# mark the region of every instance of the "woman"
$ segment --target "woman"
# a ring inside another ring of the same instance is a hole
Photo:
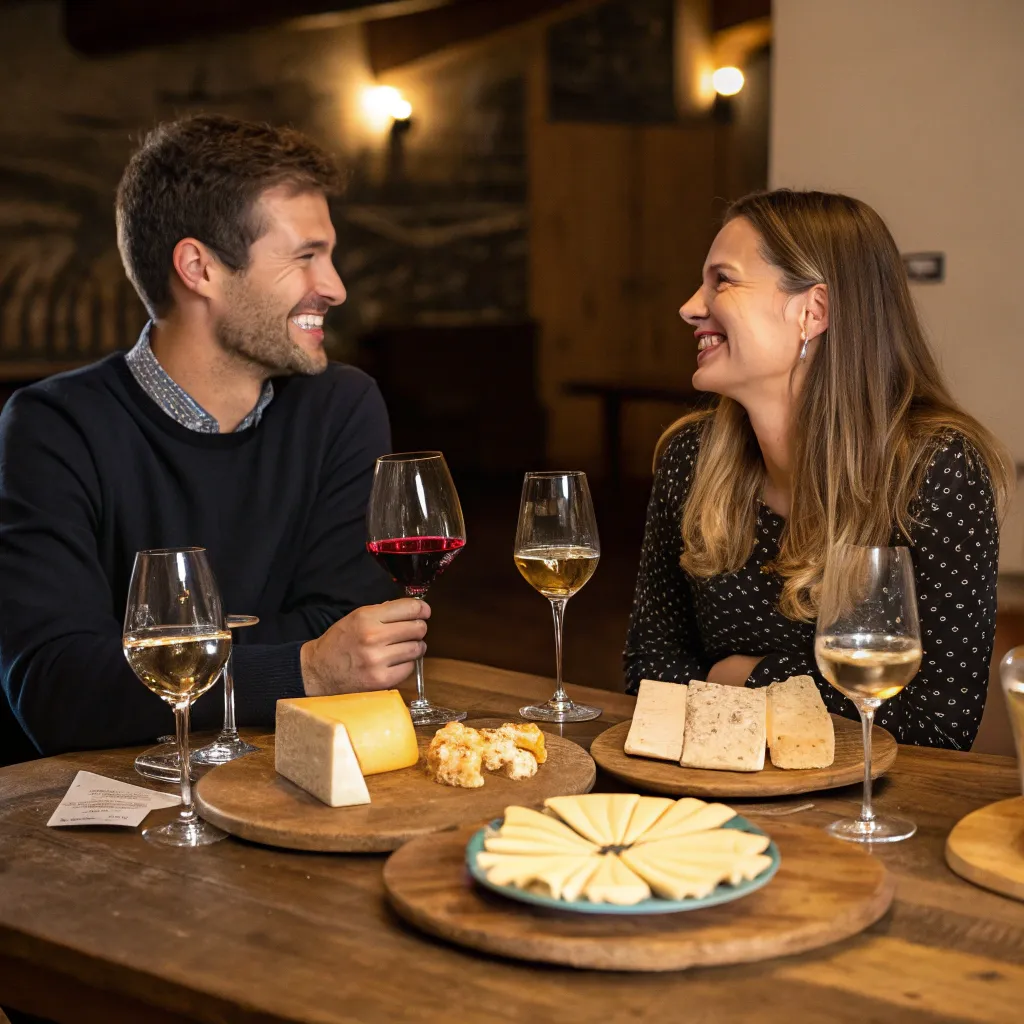
[[[984,709],[995,621],[998,542],[997,517],[1010,488],[1003,451],[991,434],[953,402],[925,340],[895,243],[879,216],[861,201],[835,194],[782,190],[748,196],[732,206],[707,258],[701,286],[679,312],[695,329],[698,351],[694,387],[720,395],[711,409],[689,415],[672,425],[659,442],[641,564],[625,653],[627,689],[635,693],[642,678],[681,681],[693,678],[757,687],[798,674],[814,675],[829,710],[857,718],[853,705],[825,682],[816,669],[813,647],[817,601],[827,552],[838,542],[907,546],[912,549],[924,652],[921,671],[902,693],[881,705],[876,720],[904,743],[969,749]]]

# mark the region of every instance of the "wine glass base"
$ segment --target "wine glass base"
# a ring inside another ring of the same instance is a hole
[[[221,765],[260,749],[237,737],[218,738],[214,742],[191,753],[190,758],[191,763],[203,765]]]
[[[597,707],[570,702],[565,705],[547,704],[526,706],[519,709],[519,713],[521,717],[528,720],[557,723],[578,722],[594,720],[601,716],[603,710]]]
[[[917,825],[904,817],[884,816],[870,820],[856,819],[841,819],[826,827],[826,832],[835,837],[847,841],[869,843],[884,843],[900,841],[909,838],[917,832]]]
[[[409,706],[410,713],[414,726],[441,726],[451,722],[463,721],[468,715],[467,711],[449,709],[426,702],[424,705],[413,704]]]
[[[152,748],[137,756],[134,763],[135,770],[144,777],[156,781],[175,784],[180,783],[180,770],[176,744],[170,743]]]
[[[145,829],[142,834],[145,839],[155,844],[177,847],[197,847],[209,845],[225,838],[228,833],[198,818],[190,822],[176,821],[162,826]]]

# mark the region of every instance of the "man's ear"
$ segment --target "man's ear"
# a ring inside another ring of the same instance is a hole
[[[809,291],[805,300],[803,324],[807,340],[811,340],[824,333],[828,326],[828,310],[829,304],[827,287],[823,284],[816,284]]]
[[[171,257],[175,275],[184,288],[196,295],[205,298],[212,298],[219,294],[221,282],[226,269],[222,263],[206,245],[194,238],[189,237],[180,240],[175,246]]]

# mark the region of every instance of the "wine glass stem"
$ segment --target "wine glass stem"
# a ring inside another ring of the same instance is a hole
[[[189,719],[190,705],[185,702],[174,706],[180,769],[181,798],[182,808],[179,814],[180,820],[186,824],[192,824],[197,818],[192,798],[189,757]]]
[[[863,732],[864,760],[864,776],[861,821],[866,822],[872,822],[874,818],[872,803],[872,782],[871,769],[872,747],[872,732],[874,716],[874,708],[859,708]]]
[[[233,683],[233,654],[230,654],[223,670],[224,680],[224,720],[220,739],[233,739],[237,737]]]
[[[555,706],[564,706],[571,705],[571,701],[564,690],[562,680],[562,648],[564,615],[567,598],[550,598],[553,616],[555,636],[556,674],[557,685],[556,692],[548,703]]]
[[[421,656],[415,660],[415,670],[417,694],[416,698],[411,702],[410,706],[414,708],[427,708],[430,706],[425,694],[425,687],[423,663],[423,657]],[[423,600],[423,594],[408,594],[406,595],[414,597],[418,600]]]

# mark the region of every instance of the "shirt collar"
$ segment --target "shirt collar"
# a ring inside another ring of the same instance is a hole
[[[199,433],[220,433],[220,427],[217,419],[200,406],[188,393],[175,382],[159,363],[150,345],[150,333],[153,323],[151,319],[145,325],[135,346],[126,355],[126,362],[134,378],[147,395],[169,416],[180,425]],[[236,432],[257,425],[274,396],[273,382],[268,379],[264,383],[259,399],[253,409],[235,428]]]

